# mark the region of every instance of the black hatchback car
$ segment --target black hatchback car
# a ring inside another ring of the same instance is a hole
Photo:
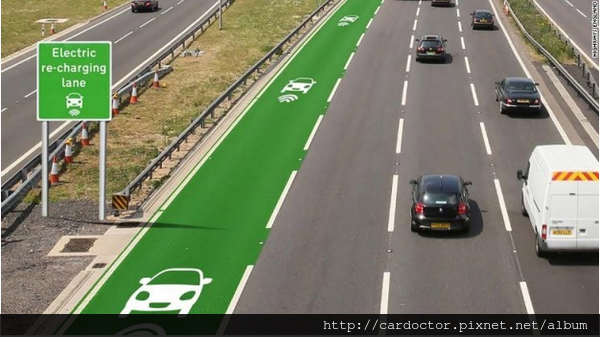
[[[455,175],[422,175],[418,179],[409,181],[413,185],[412,194],[411,221],[411,231],[417,232],[423,229],[432,230],[448,231],[453,230],[468,231],[470,220],[469,194],[466,186],[471,185],[471,181],[465,181],[462,177]]]
[[[501,114],[503,114],[508,110],[530,111],[536,113],[541,113],[541,99],[540,94],[537,88],[538,83],[535,83],[532,79],[517,77],[507,77],[495,83],[495,87],[496,101],[499,102],[499,109]]]
[[[415,40],[419,43],[416,50],[416,61],[429,60],[446,61],[446,50],[445,45],[446,39],[439,35],[425,35],[420,38]]]
[[[493,15],[489,10],[478,9],[471,13],[472,18],[471,25],[473,29],[479,28],[483,28],[494,29],[495,25]]]

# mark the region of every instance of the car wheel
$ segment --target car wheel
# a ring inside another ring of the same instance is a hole
[[[136,11],[134,7],[131,7],[131,12],[133,13],[137,12]]]
[[[505,111],[502,105],[502,102],[499,102],[499,108],[500,114],[505,114]]]
[[[411,232],[419,232],[419,229],[416,223],[413,223],[411,220]]]
[[[543,250],[541,246],[541,240],[538,234],[536,232],[535,245],[535,251],[537,256],[540,257],[544,257],[547,255],[546,251]]]
[[[522,215],[527,217],[528,215],[528,213],[524,205],[524,199],[522,194],[521,201],[521,209]]]

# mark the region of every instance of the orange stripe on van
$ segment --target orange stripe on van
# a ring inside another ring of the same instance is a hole
[[[599,171],[559,171],[553,173],[552,180],[555,181],[599,181]]]

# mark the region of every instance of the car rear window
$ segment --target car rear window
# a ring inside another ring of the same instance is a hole
[[[424,192],[420,197],[419,201],[425,205],[453,205],[457,204],[458,200],[458,196],[452,193],[430,192]]]
[[[493,16],[489,13],[481,12],[475,14],[475,17],[479,19],[491,19],[492,17]]]
[[[537,90],[534,84],[533,83],[523,82],[511,82],[513,83],[508,83],[508,90],[512,92],[536,92]]]
[[[440,42],[435,40],[427,40],[422,42],[421,46],[425,48],[436,48],[440,46]]]

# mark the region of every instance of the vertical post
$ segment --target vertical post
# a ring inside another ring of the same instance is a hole
[[[106,212],[106,190],[106,162],[107,134],[106,136],[107,122],[102,120],[100,123],[100,133],[99,166],[99,220],[105,220]]]
[[[47,218],[48,214],[48,181],[49,177],[48,166],[48,141],[49,135],[48,130],[49,126],[49,122],[45,121],[42,124],[42,155],[41,159],[42,163],[42,175],[41,179],[42,189],[42,216]]]
[[[219,30],[223,29],[222,28],[222,13],[223,15],[222,8],[222,0],[219,0]]]
[[[41,25],[41,35],[44,36],[45,36],[45,25],[43,22]]]

